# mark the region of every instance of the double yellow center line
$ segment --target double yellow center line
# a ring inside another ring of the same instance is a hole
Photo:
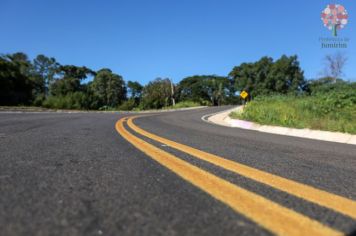
[[[310,218],[278,204],[261,196],[233,184],[204,170],[197,167],[171,154],[148,143],[129,132],[124,126],[124,121],[133,130],[142,135],[212,164],[246,177],[278,189],[306,200],[337,211],[352,218],[356,219],[356,202],[324,191],[253,168],[173,141],[169,140],[148,132],[140,128],[133,123],[134,116],[130,118],[122,118],[116,124],[116,129],[123,137],[137,148],[159,163],[187,181],[229,206],[236,211],[252,220],[273,233],[281,235],[342,235],[342,233],[326,226]]]

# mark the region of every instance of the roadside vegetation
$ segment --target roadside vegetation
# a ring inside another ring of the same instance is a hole
[[[56,109],[110,110],[143,110],[176,108],[196,106],[218,106],[228,104],[240,104],[239,91],[252,89],[251,84],[256,83],[246,74],[256,70],[253,63],[244,63],[234,68],[228,76],[209,75],[195,75],[184,78],[178,83],[173,83],[170,78],[157,78],[144,85],[136,81],[125,81],[123,77],[109,69],[105,68],[95,71],[85,66],[67,65],[61,65],[55,58],[39,55],[31,60],[25,53],[20,52],[0,55],[0,106],[32,106]],[[270,58],[264,57],[257,63],[259,68],[271,68],[274,72],[267,78],[270,84],[265,89],[280,93],[291,92],[297,92],[306,82],[296,56],[283,56],[275,62]],[[260,91],[255,92],[251,90],[251,95],[256,96]]]
[[[337,131],[356,134],[356,84],[342,80],[343,69],[347,60],[344,54],[336,53],[331,55],[327,55],[324,60],[325,66],[322,78],[311,80],[305,80],[296,57],[283,57],[276,61],[266,57],[254,63],[244,63],[232,70],[230,76],[235,79],[235,86],[244,90],[248,91],[250,95],[247,100],[247,104],[242,113],[233,113],[229,115],[233,118],[242,119],[256,122],[261,124],[300,128],[306,128],[333,131]]]
[[[234,118],[253,121],[261,124],[300,128],[307,128],[319,130],[334,131],[356,134],[356,83],[348,83],[341,81],[334,83],[325,81],[319,81],[319,86],[314,86],[312,92],[299,95],[282,95],[260,96],[248,103],[242,113],[233,112],[230,116]]]
[[[326,56],[325,76],[316,80],[306,80],[297,56],[282,56],[276,60],[269,57],[263,57],[255,62],[243,63],[233,68],[227,76],[209,75],[197,75],[185,77],[178,83],[174,83],[168,78],[156,78],[144,85],[136,81],[125,81],[123,77],[107,68],[96,71],[84,66],[68,65],[61,65],[55,58],[39,55],[31,60],[24,52],[0,55],[0,106],[33,107],[56,109],[96,110],[130,110],[135,111],[157,109],[168,109],[201,106],[218,106],[228,104],[241,104],[240,93],[243,89],[249,93],[248,104],[243,113],[230,115],[235,118],[244,119],[264,124],[270,124],[291,127],[317,129],[355,133],[356,119],[355,115],[356,91],[355,83],[349,83],[341,80],[342,70],[347,58],[340,54]]]
[[[124,81],[123,77],[107,68],[96,71],[84,66],[62,65],[54,58],[43,55],[39,55],[32,60],[23,52],[0,55],[0,106],[31,106],[55,109],[111,110],[143,110],[177,108],[207,105],[219,105],[235,103],[239,103],[239,97],[235,93],[234,84],[227,76],[205,75],[187,77],[175,85],[170,78],[157,78],[144,85],[136,81]]]
[[[170,109],[188,108],[201,106],[201,104],[197,102],[189,101],[183,101],[178,103],[177,103],[174,105],[167,107],[165,108]]]

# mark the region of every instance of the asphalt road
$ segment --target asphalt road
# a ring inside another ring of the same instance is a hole
[[[0,113],[0,235],[177,235],[273,235],[273,231],[245,212],[234,209],[223,201],[219,200],[202,187],[200,188],[143,152],[133,145],[115,129],[115,123],[128,114],[76,113]],[[290,180],[339,196],[353,203],[356,201],[356,146],[282,136],[217,126],[202,121],[201,116],[227,108],[205,108],[198,110],[171,112],[136,118],[134,124],[149,132],[165,138],[233,161]],[[237,174],[197,158],[181,151],[148,138],[134,131],[125,122],[124,127],[131,133],[150,144],[218,177],[281,206],[315,221],[326,227],[345,234],[356,235],[356,219],[348,215],[290,194],[242,175]]]

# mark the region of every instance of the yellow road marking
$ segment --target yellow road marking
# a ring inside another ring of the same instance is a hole
[[[135,125],[132,120],[137,117],[130,117],[127,122],[129,127],[138,133],[151,139],[167,145],[171,147],[191,155],[205,161],[228,170],[251,179],[257,181],[301,198],[319,205],[339,212],[352,218],[356,219],[356,201],[339,196],[313,187],[271,174],[233,161],[226,159],[222,157],[199,150],[164,138],[148,132]]]
[[[342,235],[342,233],[325,226],[320,223],[301,214],[277,204],[252,192],[246,190],[216,176],[176,157],[175,156],[156,147],[135,136],[127,131],[124,126],[124,120],[122,119],[116,123],[116,129],[123,137],[137,148],[159,163],[187,181],[229,206],[236,211],[242,214],[274,233],[281,235]]]

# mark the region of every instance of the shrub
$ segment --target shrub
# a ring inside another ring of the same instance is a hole
[[[200,106],[200,103],[192,101],[184,101],[176,103],[176,105],[171,107],[175,108],[180,108],[195,107]]]
[[[47,108],[60,109],[87,109],[86,103],[86,96],[84,93],[80,92],[73,92],[75,93],[71,93],[64,96],[51,96],[46,99],[43,103],[43,106]]]
[[[134,109],[136,106],[136,104],[135,99],[130,99],[126,101],[121,104],[118,108],[120,110],[126,111],[130,111]]]
[[[45,100],[45,96],[43,95],[39,95],[37,96],[36,96],[32,104],[35,106],[42,106],[42,105]]]

